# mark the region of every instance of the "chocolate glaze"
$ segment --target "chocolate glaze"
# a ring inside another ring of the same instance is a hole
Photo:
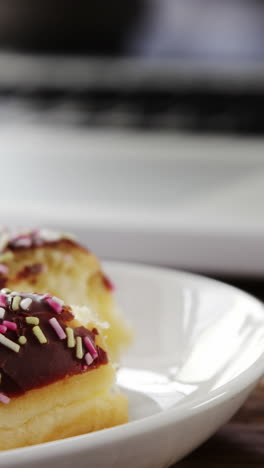
[[[45,265],[44,265],[40,263],[35,263],[37,264],[27,265],[26,265],[22,270],[18,272],[17,277],[17,279],[25,279],[31,276],[34,276],[39,274],[45,271]]]
[[[2,377],[0,387],[0,391],[11,397],[17,396],[22,394],[29,390],[41,387],[50,384],[66,377],[92,370],[108,362],[107,353],[97,345],[98,357],[90,366],[87,366],[85,359],[77,359],[75,354],[76,352],[75,348],[67,348],[67,340],[60,340],[52,327],[49,323],[49,319],[55,316],[64,330],[73,317],[70,307],[66,306],[63,307],[61,314],[57,314],[43,299],[42,295],[22,293],[15,293],[24,298],[30,297],[33,301],[28,312],[21,309],[15,312],[10,309],[10,306],[6,306],[4,320],[14,321],[17,325],[17,331],[8,330],[4,336],[17,343],[19,336],[24,335],[27,339],[27,343],[21,346],[19,352],[17,353],[0,344],[0,371]],[[33,326],[26,323],[25,318],[32,315],[39,318],[39,324],[48,341],[46,344],[40,344],[32,331]],[[74,335],[83,337],[88,335],[94,344],[97,332],[98,333],[96,329],[90,331],[84,327],[74,328]],[[7,294],[8,303],[14,295]]]
[[[65,246],[74,246],[79,248],[85,251],[85,252],[89,252],[89,250],[77,243],[75,239],[64,233],[60,233],[55,231],[44,230],[40,229],[33,229],[26,232],[11,232],[7,230],[0,231],[0,252],[3,253],[9,251],[13,252],[18,250],[33,249],[41,247],[58,245],[61,244],[65,244]]]
[[[7,282],[7,278],[2,274],[0,274],[0,289],[4,288],[6,286]]]

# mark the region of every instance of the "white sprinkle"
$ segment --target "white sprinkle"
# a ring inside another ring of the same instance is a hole
[[[1,293],[6,294],[12,293],[11,292],[11,290],[7,288],[3,288],[2,290],[1,288]]]
[[[7,347],[8,348],[15,352],[19,352],[20,348],[20,346],[16,343],[4,336],[5,335],[0,334],[0,343]]]
[[[11,400],[10,399],[8,396],[2,393],[0,393],[0,402],[1,402],[5,404],[9,404]]]
[[[55,296],[53,296],[52,299],[58,304],[62,307],[64,305],[64,301],[61,299]]]
[[[18,247],[22,247],[26,248],[31,246],[32,244],[32,240],[29,238],[28,238],[24,237],[26,238],[21,238],[14,241],[15,246]]]
[[[90,353],[89,352],[85,354],[85,358],[86,362],[88,365],[88,366],[92,364],[93,363],[93,359]]]
[[[0,308],[0,319],[3,319],[5,314],[5,309],[1,307]]]
[[[62,232],[61,235],[62,238],[67,240],[76,241],[76,235],[75,235],[71,233],[66,232]]]
[[[61,234],[55,231],[50,230],[46,229],[41,229],[40,231],[39,229],[38,237],[39,237],[45,241],[48,242],[55,242],[60,240],[61,238]]]
[[[66,335],[63,329],[55,317],[53,317],[53,318],[49,320],[50,325],[53,327],[59,338],[60,339],[62,340],[66,338]]]
[[[1,232],[0,237],[0,251],[4,250],[7,246],[9,241],[9,237],[7,233],[5,232]]]
[[[28,310],[30,306],[32,303],[32,299],[30,298],[24,298],[20,303],[20,307],[24,310]]]

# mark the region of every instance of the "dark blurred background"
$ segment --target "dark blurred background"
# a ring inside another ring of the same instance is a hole
[[[2,52],[0,59],[0,95],[10,99],[15,95],[30,104],[26,111],[41,113],[44,109],[46,118],[59,118],[55,111],[63,103],[72,115],[71,122],[98,125],[197,131],[232,132],[254,134],[263,132],[264,126],[262,115],[264,72],[264,6],[261,0],[167,0],[104,1],[90,2],[82,0],[48,0],[44,2],[29,0],[0,0],[0,45]]]

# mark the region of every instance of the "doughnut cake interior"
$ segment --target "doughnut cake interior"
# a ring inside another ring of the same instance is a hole
[[[65,306],[62,301],[48,294],[43,295],[13,292],[5,288],[0,291],[0,450],[4,450],[36,444],[81,434],[121,424],[127,421],[127,400],[115,386],[115,372],[107,354],[105,343],[96,326],[96,319],[91,315],[88,326],[85,326],[74,317],[74,307]]]
[[[3,231],[0,236],[0,287],[7,287],[13,290],[28,292],[35,291],[39,293],[44,293],[48,292],[63,299],[68,304],[85,305],[92,309],[98,316],[104,327],[104,335],[106,339],[109,352],[113,360],[118,360],[121,352],[131,341],[132,332],[119,312],[113,297],[113,286],[110,280],[103,272],[97,258],[89,251],[77,243],[73,238],[63,234],[43,229],[14,233]]]

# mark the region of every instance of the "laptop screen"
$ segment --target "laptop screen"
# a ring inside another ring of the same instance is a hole
[[[15,0],[11,3],[7,0],[3,0],[0,6],[0,48],[36,50],[44,52],[83,53],[89,56],[118,57],[137,57],[154,60],[169,59],[200,59],[212,62],[225,61],[231,68],[236,61],[247,60],[255,61],[264,59],[264,3],[260,0],[136,0],[131,1],[117,0],[90,2],[86,0],[47,0],[43,2],[36,0]]]

